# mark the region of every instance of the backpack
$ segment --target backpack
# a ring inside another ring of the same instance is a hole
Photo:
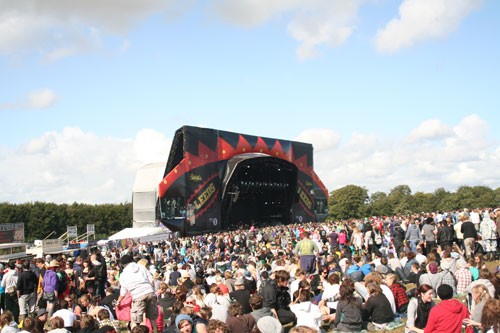
[[[373,231],[371,230],[368,231],[367,230],[364,236],[365,240],[365,242],[369,245],[373,245]]]
[[[373,231],[375,244],[379,245],[382,244],[382,237],[380,231],[377,232]]]
[[[57,287],[58,294],[61,295],[66,292],[66,291],[68,284],[68,277],[66,272],[61,270],[57,272],[57,278],[58,282]]]

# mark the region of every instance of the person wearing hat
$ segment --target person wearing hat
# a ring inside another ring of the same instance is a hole
[[[194,288],[194,283],[191,279],[189,272],[185,270],[183,270],[181,274],[181,278],[179,280],[179,285],[185,286],[188,290],[192,290],[193,286]]]
[[[59,266],[58,260],[52,260],[49,264],[45,273],[42,283],[43,294],[43,298],[47,303],[48,318],[52,316],[58,296],[58,279],[56,271]]]
[[[448,285],[444,284],[438,287],[437,292],[438,297],[441,299],[441,302],[432,308],[429,315],[426,327],[423,331],[424,333],[433,332],[445,332],[454,333],[452,332],[460,333],[462,330],[462,322],[469,317],[467,307],[459,301],[453,298],[453,288]]]
[[[117,306],[129,292],[132,298],[131,317],[131,322],[132,328],[142,323],[144,315],[145,313],[147,319],[154,323],[158,316],[157,300],[149,273],[145,267],[134,262],[131,255],[125,254],[121,259],[121,264],[124,266],[123,271],[120,277],[120,283],[121,287],[120,291],[120,295],[117,300]],[[153,325],[153,332],[158,333],[157,326]]]
[[[241,305],[243,310],[243,314],[249,314],[252,310],[249,303],[250,296],[250,292],[249,291],[245,289],[245,282],[243,278],[237,278],[234,283],[234,286],[235,290],[230,293],[229,292],[230,299],[234,299],[235,300]]]
[[[34,332],[44,332],[44,328],[47,321],[48,317],[47,318],[48,313],[46,309],[47,308],[39,308],[35,313],[36,317],[35,318],[35,328]]]
[[[192,318],[188,315],[184,314],[180,314],[176,316],[175,322],[175,326],[179,331],[181,333],[192,333],[193,329],[193,322]]]
[[[280,321],[275,318],[270,316],[265,316],[267,317],[263,317],[257,321],[257,327],[261,333],[281,333],[282,331],[282,326],[280,322]]]

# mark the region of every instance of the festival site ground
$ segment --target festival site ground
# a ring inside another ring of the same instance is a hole
[[[499,304],[500,276],[498,269],[498,232],[500,213],[498,209],[475,209],[443,213],[439,212],[409,216],[374,217],[369,219],[266,227],[245,226],[237,230],[140,244],[128,239],[111,245],[104,251],[98,250],[86,258],[61,255],[8,263],[1,270],[1,333],[16,332],[20,328],[29,332],[109,332],[130,330],[135,333],[158,332],[338,332],[385,331],[404,332],[500,332]]]

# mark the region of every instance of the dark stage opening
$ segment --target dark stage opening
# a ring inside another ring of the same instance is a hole
[[[296,198],[298,170],[294,164],[281,159],[262,154],[243,154],[235,157],[228,162],[223,184],[222,211],[222,229],[229,229],[235,228],[243,224],[250,225],[261,225],[286,224],[291,223],[292,219],[291,207]]]

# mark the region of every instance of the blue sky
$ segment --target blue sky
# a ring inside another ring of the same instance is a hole
[[[110,203],[130,201],[136,169],[146,163],[166,160],[174,131],[185,124],[313,143],[315,150],[315,169],[330,191],[348,184],[362,185],[370,191],[388,191],[395,186],[406,183],[414,191],[432,192],[440,186],[452,191],[462,185],[500,187],[500,131],[496,128],[500,121],[500,46],[495,40],[500,24],[496,16],[500,9],[500,2],[491,0],[214,0],[210,1],[150,0],[93,0],[65,3],[55,0],[0,0],[0,197],[0,201],[17,202],[36,201]]]

